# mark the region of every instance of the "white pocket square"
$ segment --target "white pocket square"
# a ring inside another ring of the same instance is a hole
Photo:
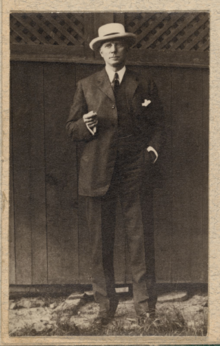
[[[151,102],[151,100],[149,100],[145,99],[144,102],[143,104],[142,102],[142,106],[143,106],[147,107]]]

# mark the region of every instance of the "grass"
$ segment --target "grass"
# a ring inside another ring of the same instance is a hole
[[[196,320],[186,321],[182,312],[173,305],[171,309],[159,310],[156,318],[147,322],[140,326],[134,322],[133,323],[125,319],[115,319],[105,327],[100,325],[90,324],[90,327],[86,329],[82,329],[74,324],[69,322],[68,314],[63,314],[61,311],[57,316],[56,327],[51,327],[51,329],[45,330],[38,332],[31,326],[27,326],[11,335],[12,336],[67,336],[102,336],[106,335],[111,336],[123,336],[127,335],[132,336],[205,336],[207,333],[207,314],[205,310],[199,313]]]

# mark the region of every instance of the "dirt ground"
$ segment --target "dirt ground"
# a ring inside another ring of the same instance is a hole
[[[206,335],[207,331],[208,299],[207,294],[203,293],[198,294],[188,297],[187,292],[171,292],[168,294],[159,296],[156,308],[156,315],[154,319],[147,321],[145,325],[139,326],[136,317],[132,297],[128,295],[126,296],[121,295],[119,304],[114,319],[105,327],[96,324],[94,321],[98,313],[98,306],[94,301],[91,293],[81,294],[73,294],[68,297],[61,297],[57,298],[49,297],[44,298],[40,297],[10,300],[9,329],[10,336],[45,335],[45,336],[54,335],[202,335]]]

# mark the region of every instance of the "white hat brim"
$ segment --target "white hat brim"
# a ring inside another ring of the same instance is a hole
[[[98,37],[92,40],[89,45],[91,49],[95,51],[96,50],[99,48],[104,41],[107,41],[112,39],[123,38],[128,41],[130,41],[130,46],[131,46],[135,43],[136,39],[136,35],[132,33],[125,33],[121,34],[116,34],[100,37]]]

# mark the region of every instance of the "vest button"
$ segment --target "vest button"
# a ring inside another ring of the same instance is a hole
[[[115,105],[112,105],[112,109],[116,108],[115,107]]]

